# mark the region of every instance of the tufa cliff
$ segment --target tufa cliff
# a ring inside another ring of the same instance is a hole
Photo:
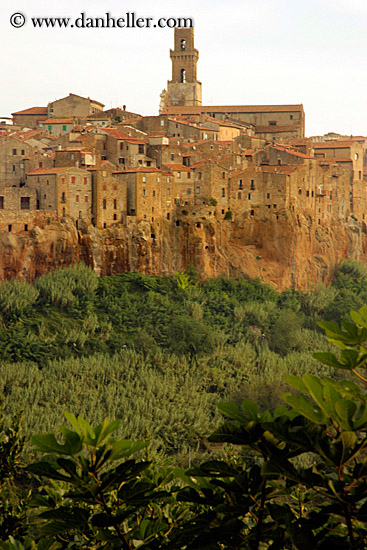
[[[82,261],[93,268],[97,275],[109,275],[131,271],[140,272],[144,274],[167,275],[184,269],[192,262],[204,278],[226,276],[260,278],[281,290],[286,288],[305,289],[316,282],[329,282],[335,264],[343,258],[364,261],[367,242],[365,233],[361,229],[361,225],[352,218],[348,223],[325,227],[313,224],[311,218],[285,211],[279,213],[278,218],[271,216],[251,218],[247,215],[240,216],[233,220],[218,220],[213,216],[209,218],[190,210],[180,211],[174,221],[162,220],[154,225],[144,221],[138,224],[128,219],[126,226],[118,225],[102,230],[80,221],[78,230],[72,220],[52,221],[46,226],[34,226],[30,232],[19,234],[0,232],[0,276],[2,280],[14,277],[30,280],[50,270]]]

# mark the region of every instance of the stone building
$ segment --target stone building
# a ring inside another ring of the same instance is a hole
[[[127,199],[127,215],[134,218],[138,222],[145,221],[154,223],[163,218],[167,219],[171,219],[175,204],[174,189],[174,179],[172,174],[166,171],[160,170],[154,167],[137,167],[122,171],[113,172],[113,175],[117,177],[123,182],[126,187]]]
[[[22,128],[35,128],[39,126],[39,123],[47,118],[47,107],[33,107],[26,109],[12,113],[13,121],[13,125],[18,125]]]
[[[27,176],[27,187],[37,190],[37,209],[55,211],[60,218],[68,216],[76,220],[80,218],[91,221],[92,217],[92,192],[91,175],[88,171],[75,167],[57,167],[52,168],[39,168],[28,173]]]
[[[33,153],[33,148],[29,145],[21,140],[11,136],[8,137],[0,137],[0,185],[7,186],[19,185],[20,183],[24,183],[25,179],[25,158]]]
[[[104,105],[100,102],[71,93],[70,92],[69,96],[50,102],[47,107],[47,118],[84,118],[94,114],[103,112]]]
[[[93,204],[92,213],[92,221],[96,227],[105,229],[115,224],[125,222],[127,211],[127,188],[125,182],[116,176],[116,168],[110,161],[103,161],[98,168],[94,167],[87,170],[91,173],[92,183]]]

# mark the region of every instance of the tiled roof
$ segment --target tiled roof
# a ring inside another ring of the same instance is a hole
[[[15,115],[47,115],[47,107],[34,107],[12,113],[10,114]]]
[[[53,175],[61,172],[70,170],[71,169],[79,169],[74,166],[70,166],[66,167],[62,167],[44,168],[39,168],[27,173],[28,177],[30,175]]]
[[[167,106],[163,114],[186,114],[217,113],[244,113],[267,112],[271,113],[274,112],[303,112],[303,104],[294,104],[292,105],[244,105],[236,106],[232,105],[228,106]]]
[[[71,118],[58,118],[60,119],[54,118],[50,118],[43,121],[43,124],[73,124],[74,122],[75,121]]]
[[[165,167],[172,171],[187,171],[187,172],[191,171],[191,168],[186,166],[182,164],[177,164],[171,163],[173,164],[164,164]]]
[[[287,152],[287,153],[301,158],[310,159],[314,159],[315,157],[307,155],[297,151],[291,150],[285,147],[277,146],[272,147],[277,150]]]
[[[344,148],[348,148],[356,144],[355,143],[355,142],[354,142],[350,140],[346,141],[337,141],[317,142],[313,142],[311,146],[315,149],[325,149]]]
[[[300,168],[300,166],[294,165],[283,165],[279,166],[261,166],[261,171],[265,173],[271,173],[285,175],[289,175],[296,171],[296,170]]]
[[[161,173],[163,171],[155,167],[150,167],[138,166],[140,167],[136,167],[125,170],[118,170],[111,172],[114,173],[136,173],[134,172],[145,173],[157,172]]]

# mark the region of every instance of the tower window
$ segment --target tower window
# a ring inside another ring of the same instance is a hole
[[[181,69],[180,74],[180,82],[182,83],[186,83],[186,71],[185,69]]]
[[[183,39],[181,41],[181,51],[185,51],[186,49],[186,41],[187,40]]]

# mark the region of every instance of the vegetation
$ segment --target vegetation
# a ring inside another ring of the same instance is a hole
[[[34,285],[13,281],[0,284],[2,373],[0,391],[5,397],[0,433],[0,548],[14,549],[103,548],[251,549],[365,548],[367,541],[364,526],[367,507],[365,376],[361,370],[366,367],[367,307],[347,314],[367,301],[367,271],[363,266],[347,260],[336,269],[333,284],[302,293],[289,290],[281,294],[257,280],[220,279],[201,282],[193,267],[173,277],[148,277],[133,273],[98,279],[82,264],[38,278]],[[64,410],[72,428],[61,427],[61,438],[54,435]],[[19,432],[20,408],[24,409],[22,424],[26,442],[22,455],[23,439]],[[337,356],[331,353],[335,344],[341,350]],[[230,420],[221,425],[220,412]],[[120,419],[111,423],[106,417]]]

